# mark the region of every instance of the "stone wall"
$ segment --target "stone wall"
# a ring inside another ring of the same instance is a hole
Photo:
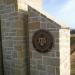
[[[17,1],[15,0],[0,0],[0,10],[1,26],[2,42],[3,59],[4,69],[4,75],[25,75],[26,73],[26,67],[27,69],[26,64],[25,62],[26,58],[25,56],[27,55],[26,52],[26,44],[25,44],[26,42],[25,37],[26,39],[25,35],[27,35],[25,31],[26,29],[25,25],[26,26],[28,22],[27,23],[28,18],[27,20],[27,14],[25,14],[25,11],[21,10],[19,13],[17,6],[18,8],[17,3]]]
[[[60,52],[60,75],[66,75],[64,74],[69,75],[70,75],[70,68],[71,70],[70,65],[70,30],[68,29],[60,29],[59,33],[60,35],[59,39],[60,43],[59,41],[59,46],[60,50],[59,48]]]
[[[10,67],[9,65],[10,63],[9,63],[9,60],[10,60],[9,58],[12,57],[7,55],[12,55],[7,52],[10,51],[10,49],[8,50],[8,47],[7,47],[7,50],[6,47],[8,44],[11,45],[8,42],[6,38],[9,38],[9,37],[5,37],[9,35],[7,33],[10,28],[9,26],[10,20],[8,20],[8,18],[10,19],[10,17],[9,18],[10,14],[12,14],[15,11],[15,8],[14,8],[15,6],[14,5],[13,2],[11,3],[11,1],[0,0],[0,20],[1,22],[0,22],[0,27],[1,27],[1,34],[2,36],[0,37],[2,42],[2,51],[3,53],[1,55],[3,55],[2,57],[3,57],[3,63],[4,65],[1,64],[3,66],[3,71],[5,71],[5,74],[8,75],[8,73],[6,73],[6,71],[8,72]],[[11,3],[11,4],[10,4]],[[9,15],[8,14],[9,14]],[[2,38],[1,37],[2,37]],[[6,42],[7,41],[7,42]],[[1,43],[1,42],[0,42]],[[1,74],[1,73],[0,73]]]
[[[31,6],[27,7],[27,3],[24,7],[24,5],[23,0],[22,1],[22,3],[18,2],[21,0],[0,0],[0,11],[1,29],[2,41],[2,45],[3,65],[4,63],[3,67],[4,75],[36,75],[67,75],[65,74],[70,75],[69,58],[68,56],[70,56],[69,53],[70,49],[69,40],[69,30],[61,28],[61,25],[58,24],[52,20],[47,18],[47,17],[40,12],[37,12],[40,10],[36,10],[30,7]],[[54,40],[54,44],[52,49],[47,53],[42,54],[42,53],[37,52],[34,48],[32,44],[32,37],[35,32],[36,31],[40,29],[45,29],[49,31],[52,35]],[[68,67],[65,69],[64,65],[66,65],[66,63]],[[64,36],[67,38],[63,39],[63,37]],[[63,63],[64,58],[66,61]],[[27,9],[24,9],[25,7],[26,6]],[[66,43],[68,40],[68,44]],[[68,47],[67,49],[66,51],[66,47]],[[67,55],[67,57],[65,56]],[[61,71],[62,69],[62,73]],[[63,41],[65,42],[62,42]],[[67,51],[67,54],[66,53]],[[66,73],[67,72],[69,73]]]
[[[33,10],[30,6],[29,8],[29,18],[28,16],[29,20],[28,22],[29,24],[29,43],[30,57],[30,69],[31,75],[60,75],[60,69],[59,71],[60,67],[60,60],[59,62],[60,58],[60,57],[59,53],[60,55],[59,50],[59,30],[60,26],[56,24],[56,23],[49,19],[45,16],[43,15],[39,12],[34,9]],[[40,53],[35,50],[32,43],[32,38],[34,33],[38,30],[40,29],[45,29],[49,31],[52,35],[54,40],[54,45],[52,49],[47,53]]]

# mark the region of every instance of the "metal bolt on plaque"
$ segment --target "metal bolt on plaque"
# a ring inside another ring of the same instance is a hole
[[[32,38],[32,42],[35,49],[39,52],[44,53],[49,51],[49,49],[50,51],[53,45],[53,37],[49,31],[47,30],[39,29],[41,30],[36,31],[33,36]]]

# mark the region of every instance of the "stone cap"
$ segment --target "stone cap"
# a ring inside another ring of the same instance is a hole
[[[42,8],[43,0],[26,0],[29,1],[32,3],[34,4],[32,5]]]
[[[26,0],[26,4],[39,12],[47,17],[47,18],[52,20],[58,24],[61,28],[65,28],[70,29],[65,23],[59,21],[53,16],[52,16],[43,10],[43,9],[33,5],[31,2],[27,1]]]

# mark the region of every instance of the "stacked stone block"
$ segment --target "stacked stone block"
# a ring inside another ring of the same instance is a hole
[[[56,25],[56,23],[49,19],[45,16],[36,10],[30,7],[29,8],[29,18],[28,16],[29,20],[28,22],[29,24],[29,43],[30,57],[30,69],[31,75],[60,75],[60,69],[59,71],[60,67],[60,63],[59,59],[60,61],[59,48],[59,30],[60,26],[58,25]],[[32,43],[32,38],[34,34],[37,30],[40,30],[38,29],[43,29],[47,30],[52,34],[54,41],[54,45],[52,49],[47,53],[40,53],[35,50]]]
[[[0,52],[3,56],[3,70],[1,65],[0,72],[4,71],[4,75],[70,75],[70,66],[69,59],[70,53],[69,55],[70,49],[70,44],[69,46],[70,40],[69,41],[70,36],[69,33],[69,29],[65,28],[61,28],[63,27],[52,20],[48,18],[44,15],[37,9],[32,8],[30,4],[24,3],[24,0],[4,0],[0,0],[0,14],[1,26],[2,44],[2,49],[0,49]],[[44,29],[49,31],[52,35],[54,40],[54,44],[52,49],[47,53],[40,53],[35,50],[32,43],[32,37],[36,31],[40,29]],[[65,70],[65,67],[66,63],[68,67]],[[1,61],[0,62],[2,66],[2,61],[0,58]],[[62,37],[65,36],[65,39]],[[2,58],[1,55],[0,57]],[[21,1],[21,3],[19,2]],[[66,49],[67,47],[67,51]],[[64,63],[63,61],[64,59]],[[2,74],[1,72],[0,74]],[[27,9],[24,9],[25,8]]]
[[[25,45],[26,41],[25,38],[26,40],[25,34],[26,36],[25,27],[26,26],[28,22],[27,21],[27,14],[25,14],[25,13],[22,9],[22,13],[21,10],[19,13],[16,5],[18,4],[16,2],[18,1],[10,0],[5,0],[7,1],[2,0],[2,3],[0,3],[0,11],[1,23],[1,27],[2,41],[2,45],[3,57],[4,75],[25,75],[26,73],[26,65],[25,60],[28,59],[24,56],[26,56],[26,43]]]

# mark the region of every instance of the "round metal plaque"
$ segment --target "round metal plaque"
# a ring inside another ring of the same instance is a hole
[[[53,38],[50,32],[46,30],[41,29],[41,30],[36,31],[33,36],[32,38],[32,42],[34,47],[37,51],[42,52],[42,53],[47,52],[52,48],[53,44]]]

